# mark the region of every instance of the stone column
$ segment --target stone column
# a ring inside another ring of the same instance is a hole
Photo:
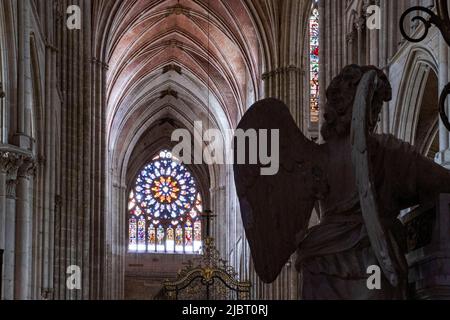
[[[449,132],[440,120],[439,131],[440,151],[436,157],[436,162],[450,169],[450,153]],[[443,38],[439,36],[439,66],[440,64],[439,73],[439,87],[441,91],[447,83],[449,79],[448,75],[448,71],[449,51],[448,46]],[[450,110],[448,100],[450,99],[447,99],[446,105],[447,115]]]
[[[123,288],[124,276],[125,272],[123,267],[126,253],[124,242],[124,235],[127,234],[124,225],[126,224],[124,219],[111,219],[112,227],[111,244],[111,254],[110,269],[111,275],[109,275],[111,282],[109,285],[109,290],[107,299],[121,299],[124,293]],[[127,211],[126,206],[128,198],[126,194],[127,187],[117,182],[112,184],[112,194],[111,198],[112,204],[111,209],[112,213],[111,217],[124,217]]]
[[[298,125],[303,129],[303,119],[305,116],[303,113],[303,107],[301,103],[302,99],[302,86],[303,70],[293,65],[291,65],[284,67],[280,67],[274,70],[267,72],[262,75],[262,80],[264,81],[265,93],[267,99],[269,97],[281,99],[289,108],[293,117]],[[303,99],[307,99],[304,96]]]
[[[299,291],[299,274],[295,267],[296,255],[294,255],[291,259],[288,264],[288,276],[290,287],[289,293],[290,292],[289,300],[298,300],[300,292]]]
[[[213,200],[211,204],[212,204],[212,211],[218,216],[213,219],[210,232],[215,237],[216,243],[217,248],[223,257],[228,257],[229,249],[229,245],[227,242],[228,224],[231,218],[228,216],[226,196],[226,186],[221,186],[216,188],[212,188],[210,191],[211,196]],[[206,224],[202,225],[204,236],[206,233]],[[204,206],[204,209],[208,209],[208,208]]]
[[[15,257],[15,232],[16,210],[16,191],[18,170],[22,163],[22,157],[12,152],[7,152],[2,155],[4,165],[3,170],[6,174],[6,184],[5,219],[5,249],[4,256],[3,297],[6,300],[14,300],[14,279]]]
[[[360,65],[364,65],[366,64],[366,60],[365,43],[364,35],[365,29],[366,19],[365,21],[364,17],[360,17],[357,22],[356,25],[358,37],[358,51],[357,55],[358,59],[358,64]]]
[[[6,214],[6,190],[7,170],[8,158],[7,154],[0,152],[0,250],[5,248]]]
[[[5,250],[5,244],[6,240],[5,236],[6,228],[6,184],[7,174],[6,170],[7,170],[8,157],[4,153],[0,153],[0,250]],[[0,292],[0,301],[3,297],[4,274],[3,261],[0,261],[1,265],[0,266],[1,271],[0,277],[2,277],[1,281]]]
[[[29,40],[30,28],[30,22],[31,4],[30,0],[17,1],[17,8],[18,12],[17,17],[17,30],[18,34],[17,41],[18,47],[17,76],[17,119],[16,130],[13,139],[15,145],[27,150],[31,150],[32,145],[31,130],[31,117],[30,102],[32,93],[31,90],[31,81],[27,78],[31,78],[31,60]]]
[[[31,298],[31,294],[32,246],[32,190],[30,181],[33,175],[35,166],[34,161],[30,158],[25,158],[18,171],[17,186],[16,213],[15,248],[15,299],[20,300],[26,300]]]
[[[122,219],[120,224],[119,231],[119,239],[121,239],[119,245],[120,256],[121,254],[119,269],[120,267],[119,291],[115,294],[117,294],[116,299],[124,299],[125,293],[125,262],[126,250],[128,243],[128,239],[123,235],[127,234],[127,223]],[[127,211],[127,186],[123,184],[120,189],[120,193],[122,201],[120,201],[119,213],[123,213]]]
[[[3,87],[5,85],[3,85],[1,77],[0,78],[0,143],[6,143],[7,141],[7,119],[6,105],[5,101],[6,93],[3,91],[7,89]],[[0,72],[3,72],[2,67],[2,61],[0,61]],[[3,53],[1,51],[0,53],[0,58]]]
[[[356,57],[354,57],[354,49],[353,51],[354,45],[354,41],[356,41],[357,35],[356,37],[356,32],[353,30],[346,35],[347,47],[347,54],[346,61],[345,59],[346,64],[355,63]]]
[[[55,223],[54,224],[55,235],[54,244],[55,251],[54,260],[54,267],[53,265],[54,273],[54,281],[53,298],[58,299],[63,299],[63,293],[64,288],[62,284],[64,280],[65,275],[64,264],[62,261],[62,254],[63,246],[62,237],[61,232],[62,234],[63,223],[61,215],[62,207],[62,199],[60,195],[55,195],[54,202]],[[47,295],[45,293],[45,298]]]
[[[394,13],[395,11],[392,7],[392,1],[380,1],[382,16],[382,21],[381,29],[378,33],[380,48],[380,54],[379,59],[380,67],[384,68],[389,79],[390,77],[388,65],[389,49],[392,38],[396,39],[396,35],[397,29],[389,38],[385,38],[390,29],[390,25],[392,25],[390,21],[392,15],[388,15],[388,12]],[[384,133],[390,133],[390,122],[389,111],[393,102],[388,102],[386,107],[382,109],[381,114],[382,123],[381,124],[381,131]]]

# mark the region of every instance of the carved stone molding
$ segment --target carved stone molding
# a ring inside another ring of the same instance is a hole
[[[262,80],[266,80],[270,78],[271,77],[281,74],[296,73],[303,73],[303,69],[299,68],[291,65],[286,67],[281,67],[275,70],[267,72],[262,75]]]
[[[6,194],[7,198],[14,199],[16,198],[16,190],[18,182],[17,179],[8,179],[6,183]]]
[[[6,182],[7,198],[15,198],[16,193],[17,179],[18,171],[20,166],[22,165],[23,159],[20,155],[14,153],[6,152],[0,152],[0,170],[6,174]]]
[[[0,152],[0,172],[2,173],[6,173],[9,161],[9,156],[5,153]]]
[[[6,175],[6,180],[7,198],[15,198],[16,194],[16,190],[17,182],[18,177],[30,176],[34,173],[35,162],[31,155],[27,153],[20,150],[20,149],[17,150],[13,147],[7,146],[0,149],[0,171]]]
[[[27,179],[35,176],[36,172],[36,162],[34,159],[30,158],[24,158],[21,166],[19,167],[18,172],[18,177],[21,178],[27,178]]]
[[[178,3],[178,4],[175,5],[169,8],[167,13],[165,16],[167,17],[171,15],[184,15],[188,18],[190,18],[191,14],[191,10],[189,8],[185,7]]]
[[[355,23],[355,27],[359,32],[363,31],[366,27],[366,21],[365,17],[361,16]]]

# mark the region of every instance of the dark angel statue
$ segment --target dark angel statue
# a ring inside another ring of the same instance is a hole
[[[272,98],[255,103],[244,116],[238,127],[243,130],[255,129],[278,130],[280,135],[279,172],[273,176],[260,175],[261,164],[235,164],[234,169],[236,186],[243,220],[256,272],[266,284],[275,281],[283,267],[293,254],[297,252],[296,268],[302,275],[302,297],[307,300],[328,299],[406,299],[408,266],[405,257],[405,236],[402,224],[398,218],[401,210],[433,201],[440,193],[450,193],[450,172],[418,153],[413,146],[390,135],[379,135],[374,133],[383,103],[391,99],[392,91],[387,77],[376,67],[346,66],[332,82],[327,91],[327,101],[321,133],[326,143],[319,145],[308,140],[301,132],[283,103]],[[382,271],[381,290],[370,290],[367,284],[369,266],[378,266]],[[320,208],[320,224],[309,229],[309,222],[315,207]]]

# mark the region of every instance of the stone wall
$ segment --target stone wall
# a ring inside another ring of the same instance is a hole
[[[128,253],[126,257],[125,286],[125,291],[124,298],[128,300],[153,300],[160,292],[163,286],[162,285],[165,280],[176,280],[178,271],[180,270],[191,260],[196,256],[184,255],[139,254],[132,254]]]

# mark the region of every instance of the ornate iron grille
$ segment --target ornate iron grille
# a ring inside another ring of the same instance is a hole
[[[206,221],[207,236],[204,241],[203,252],[201,257],[191,260],[186,267],[179,271],[176,281],[165,281],[163,287],[163,298],[170,300],[246,300],[250,299],[251,287],[251,283],[246,281],[240,281],[234,268],[228,265],[226,260],[221,259],[219,251],[216,249],[214,239],[209,234],[210,227],[211,211],[206,211],[203,216]]]
[[[447,0],[436,0],[436,13],[430,8],[419,6],[412,7],[405,11],[401,17],[400,22],[400,30],[403,37],[409,42],[418,43],[426,39],[430,29],[434,25],[439,29],[446,43],[450,46],[450,18],[448,8]],[[439,107],[440,116],[445,127],[450,131],[450,123],[446,112],[445,103],[447,98],[450,93],[450,82],[444,88],[440,96]],[[412,14],[416,14],[411,19],[412,23],[418,22],[424,24],[424,33],[416,38],[414,38],[406,33],[405,29],[405,19]],[[424,13],[430,17],[427,19],[419,14]]]

